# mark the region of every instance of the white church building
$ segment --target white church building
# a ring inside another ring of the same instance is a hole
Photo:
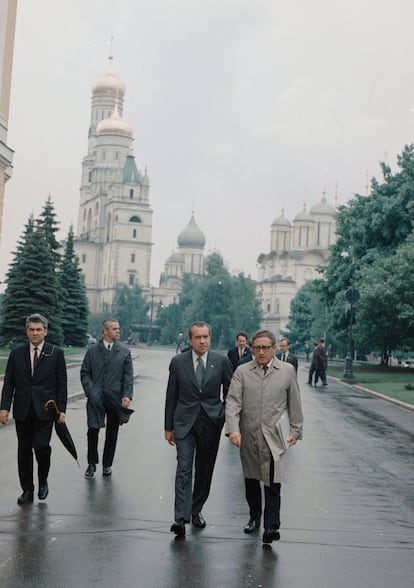
[[[110,311],[116,287],[121,284],[132,286],[139,283],[153,310],[178,302],[184,276],[188,274],[196,278],[205,272],[205,237],[192,214],[186,227],[177,236],[177,247],[166,260],[158,288],[150,286],[153,214],[149,198],[150,184],[147,169],[143,172],[138,169],[132,150],[133,130],[123,118],[125,84],[114,71],[110,56],[107,71],[93,82],[91,110],[87,152],[82,162],[79,212],[75,243],[75,248],[84,276],[90,311],[94,313]],[[270,233],[270,252],[258,255],[257,289],[263,312],[262,328],[270,328],[278,337],[287,324],[291,301],[301,286],[307,281],[318,277],[317,267],[325,264],[329,254],[329,248],[336,240],[336,211],[323,194],[322,200],[307,212],[305,207],[291,222],[282,214],[272,223]]]

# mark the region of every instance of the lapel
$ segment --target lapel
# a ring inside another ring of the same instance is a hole
[[[24,365],[27,372],[27,373],[31,375],[31,368],[30,349],[30,344],[27,344],[23,350],[24,360]]]
[[[206,368],[203,382],[203,386],[207,384],[208,381],[213,373],[215,366],[213,360],[212,360],[210,352],[208,352],[206,364]]]

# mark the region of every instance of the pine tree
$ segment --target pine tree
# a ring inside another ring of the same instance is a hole
[[[55,267],[60,263],[61,258],[59,253],[60,245],[55,235],[59,229],[59,223],[57,220],[57,216],[55,212],[53,203],[50,195],[49,195],[37,221],[40,227],[42,227],[48,247],[50,251]]]
[[[82,274],[79,265],[78,258],[74,251],[74,238],[73,229],[71,225],[68,235],[63,256],[60,263],[58,275],[59,275],[60,288],[62,295],[62,321],[61,321],[65,346],[84,346],[86,343],[86,338],[88,323],[88,303]]]
[[[13,345],[26,341],[25,328],[25,319],[30,313],[38,312],[45,316],[49,322],[47,339],[53,343],[60,344],[64,341],[60,324],[61,316],[58,279],[53,258],[42,227],[33,223],[33,219],[29,219],[6,278],[7,286],[3,300],[2,313],[1,336],[2,343]]]

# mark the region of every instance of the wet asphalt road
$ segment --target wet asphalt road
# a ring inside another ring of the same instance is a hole
[[[235,587],[324,588],[344,587],[363,588],[412,588],[414,581],[414,413],[330,380],[327,389],[306,386],[306,372],[299,370],[305,418],[305,439],[290,451],[287,481],[282,487],[282,522],[280,542],[263,548],[260,535],[246,536],[242,529],[248,518],[238,451],[223,436],[210,497],[203,511],[208,524],[204,531],[188,527],[186,540],[175,540],[169,529],[172,520],[175,452],[163,439],[163,407],[168,365],[173,351],[152,349],[133,349],[138,376],[132,421],[121,428],[112,478],[103,478],[99,469],[93,480],[82,477],[86,466],[86,419],[84,398],[71,401],[67,413],[67,422],[79,451],[80,469],[54,436],[48,500],[19,508],[16,503],[19,492],[16,463],[16,440],[14,426],[0,428],[0,470],[1,490],[0,513],[0,588],[133,588],[231,588]],[[74,368],[70,371],[70,390],[72,394],[80,393],[79,370]]]

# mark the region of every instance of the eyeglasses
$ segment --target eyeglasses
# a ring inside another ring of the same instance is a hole
[[[264,351],[266,351],[272,348],[274,346],[272,345],[266,346],[262,345],[264,346],[252,346],[252,350],[255,352]]]

